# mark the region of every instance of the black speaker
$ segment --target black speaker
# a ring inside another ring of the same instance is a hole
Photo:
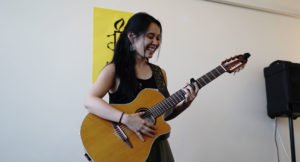
[[[269,117],[273,118],[276,117],[290,117],[296,118],[300,116],[300,64],[294,63],[287,61],[278,60],[271,63],[268,67],[264,68],[264,72],[266,88],[267,100],[267,110]]]

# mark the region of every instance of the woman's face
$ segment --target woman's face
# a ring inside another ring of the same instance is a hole
[[[145,34],[140,35],[140,36],[135,39],[134,40],[134,44],[137,54],[143,57],[149,58],[153,58],[152,57],[155,52],[159,47],[161,39],[161,33],[160,29],[158,25],[154,23],[151,23],[148,28],[148,29]]]

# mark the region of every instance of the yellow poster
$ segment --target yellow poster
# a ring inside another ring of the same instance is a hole
[[[94,8],[94,18],[93,41],[93,70],[92,81],[95,82],[98,76],[98,75],[102,69],[107,63],[111,61],[113,54],[114,46],[119,37],[120,34],[123,30],[128,20],[133,14],[133,13],[114,10],[102,8]]]

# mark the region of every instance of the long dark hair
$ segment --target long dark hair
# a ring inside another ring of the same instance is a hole
[[[162,34],[162,30],[161,23],[156,19],[152,16],[148,14],[143,12],[139,12],[139,13],[134,14],[128,21],[116,44],[112,61],[115,65],[116,71],[116,77],[120,78],[121,83],[127,85],[122,87],[126,88],[125,89],[125,93],[126,92],[132,93],[129,95],[134,95],[137,90],[137,85],[135,67],[136,61],[135,59],[136,51],[130,49],[131,43],[128,37],[128,33],[131,32],[137,37],[146,33],[151,23],[154,23],[158,25],[160,29],[161,34]]]

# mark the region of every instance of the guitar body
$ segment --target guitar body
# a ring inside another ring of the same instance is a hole
[[[145,141],[143,143],[135,133],[124,126],[121,126],[127,136],[133,147],[132,148],[128,145],[119,137],[110,121],[100,118],[90,113],[85,117],[81,127],[81,136],[83,144],[88,154],[93,160],[95,162],[145,162],[149,154],[152,146],[155,140],[160,136],[166,134],[170,132],[170,127],[164,120],[163,116],[156,118],[155,122],[156,132],[155,137],[144,136]],[[142,109],[146,109],[150,108],[161,101],[165,99],[163,95],[159,91],[152,89],[143,89],[137,96],[135,100],[130,103],[126,104],[117,104],[111,105],[123,112],[130,114],[140,111]]]

